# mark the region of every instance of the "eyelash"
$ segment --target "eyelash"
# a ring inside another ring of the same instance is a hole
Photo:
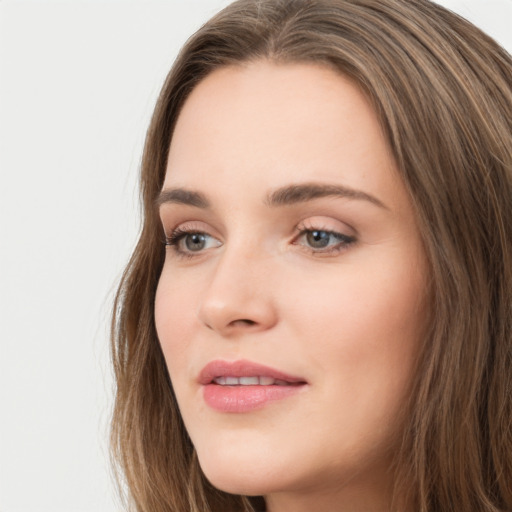
[[[320,256],[337,254],[345,250],[356,242],[356,238],[339,232],[327,229],[323,229],[312,227],[297,228],[297,233],[292,244],[299,245],[298,241],[307,236],[316,232],[321,233],[338,240],[337,244],[324,250],[305,245],[301,246],[311,254]],[[214,238],[207,233],[196,229],[176,228],[169,236],[165,238],[165,246],[171,247],[176,256],[183,258],[193,258],[202,254],[204,250],[195,251],[187,250],[183,250],[180,246],[181,242],[188,236],[193,235],[201,235],[210,238]]]
[[[298,241],[314,233],[321,233],[333,238],[338,241],[335,245],[322,249],[315,248],[305,244],[301,246],[311,254],[318,256],[332,256],[341,253],[356,242],[356,238],[336,231],[310,226],[312,227],[301,227],[297,228],[298,234],[295,238],[293,244],[299,245]]]
[[[211,236],[206,233],[196,229],[178,228],[174,229],[170,235],[165,237],[165,246],[171,247],[176,256],[183,258],[193,258],[199,254],[194,254],[194,251],[185,251],[180,248],[180,243],[184,240],[186,236],[197,234],[198,235],[202,235]]]

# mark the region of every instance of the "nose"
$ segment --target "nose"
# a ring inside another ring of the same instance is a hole
[[[201,300],[198,313],[199,320],[208,328],[215,331],[225,337],[232,337],[243,333],[264,331],[274,326],[277,322],[278,318],[271,277],[272,257],[248,255],[226,250],[213,268],[210,281]]]

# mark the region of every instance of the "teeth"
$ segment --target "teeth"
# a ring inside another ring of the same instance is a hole
[[[242,377],[224,376],[220,376],[222,377],[217,377],[213,380],[216,384],[226,386],[234,386],[239,385],[243,386],[252,385],[262,385],[266,386],[271,385],[289,385],[289,383],[285,381],[266,376],[250,376]]]
[[[241,377],[238,379],[240,385],[259,385],[259,378],[256,376],[252,377]]]

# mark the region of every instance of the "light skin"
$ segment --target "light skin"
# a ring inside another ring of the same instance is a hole
[[[234,494],[265,495],[268,511],[389,511],[392,482],[389,466],[399,428],[399,419],[409,392],[424,329],[427,264],[411,204],[371,104],[351,81],[327,67],[311,64],[278,64],[260,61],[237,67],[220,68],[204,79],[193,91],[180,113],[171,144],[160,209],[163,228],[169,243],[155,301],[156,326],[179,406],[205,475],[216,487]],[[217,411],[206,405],[197,375],[208,362],[221,359],[227,361],[250,360],[298,377],[307,382],[298,393],[248,412],[234,413]]]

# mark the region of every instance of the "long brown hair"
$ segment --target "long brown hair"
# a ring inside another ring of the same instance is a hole
[[[255,502],[215,490],[202,475],[178,410],[155,330],[153,311],[155,292],[164,258],[160,224],[154,204],[164,179],[168,151],[178,113],[195,85],[216,68],[261,59],[277,62],[320,62],[353,79],[373,103],[404,182],[411,195],[430,265],[430,327],[419,362],[400,449],[395,455],[396,495],[405,496],[418,512],[512,511],[512,59],[499,45],[467,21],[427,0],[238,0],[210,20],[187,42],[166,80],[154,112],[144,150],[141,179],[144,222],[139,241],[119,286],[112,324],[112,349],[117,391],[112,427],[113,453],[128,486],[130,501],[137,512],[221,512],[251,510]]]

